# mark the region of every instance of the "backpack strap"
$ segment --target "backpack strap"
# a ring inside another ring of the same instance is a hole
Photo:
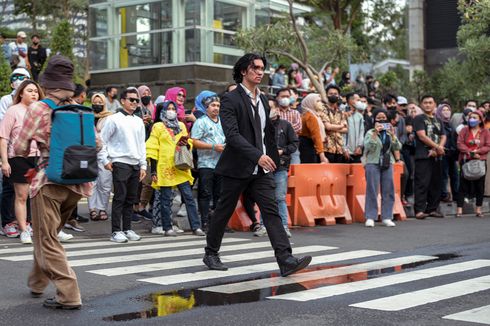
[[[52,99],[46,98],[40,101],[46,104],[52,109],[54,109],[58,107]]]

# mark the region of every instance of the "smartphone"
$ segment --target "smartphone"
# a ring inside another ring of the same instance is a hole
[[[391,128],[391,124],[389,123],[381,123],[382,127],[383,125],[383,130],[389,130]]]

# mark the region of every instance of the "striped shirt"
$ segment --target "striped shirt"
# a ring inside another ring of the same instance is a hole
[[[289,108],[283,109],[284,108],[279,108],[279,112],[280,118],[287,121],[292,125],[293,129],[297,135],[301,132],[302,128],[302,122],[300,113],[297,111]]]

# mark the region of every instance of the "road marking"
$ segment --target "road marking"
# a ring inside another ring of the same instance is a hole
[[[128,247],[124,244],[120,245],[122,246],[101,249],[97,248],[89,250],[69,251],[66,252],[67,257],[74,257],[106,254],[113,253],[138,252],[136,251],[155,250],[177,248],[196,246],[202,246],[206,243],[206,239],[198,239],[194,238],[194,241],[178,242],[170,242],[157,244],[147,245],[137,245]],[[0,259],[11,261],[25,261],[33,259],[33,255],[21,255],[17,256],[11,256],[1,257]],[[247,239],[231,238],[226,238],[228,239],[223,239],[223,243],[228,243],[243,242],[248,241]]]
[[[100,275],[111,276],[123,275],[148,272],[158,271],[198,266],[203,266],[202,258],[197,259],[193,259],[177,261],[130,266],[93,270],[87,272]],[[222,257],[222,261],[226,263],[244,261],[252,259],[258,259],[274,257],[272,249],[271,250],[263,251],[226,256]],[[307,246],[305,247],[295,247],[294,249],[295,253],[304,253],[324,251],[338,249],[337,247],[317,246]]]
[[[166,251],[132,255],[128,254],[128,255],[106,257],[75,260],[69,261],[70,265],[73,267],[94,265],[116,263],[126,263],[131,261],[148,260],[160,260],[172,257],[182,257],[186,256],[204,254],[204,247],[199,248],[171,251]],[[226,246],[222,247],[221,251],[225,252],[230,251],[252,249],[270,247],[270,242],[261,241],[257,242]]]
[[[490,325],[490,305],[486,305],[488,306],[484,306],[469,310],[449,315],[448,315],[441,318],[446,319],[462,321],[478,323]]]
[[[386,297],[378,299],[352,304],[350,306],[369,309],[387,311],[398,311],[418,306],[435,302],[465,295],[490,289],[490,275],[480,277],[429,288],[421,290]]]
[[[437,259],[435,256],[425,256],[415,255],[370,262],[347,266],[296,274],[286,278],[280,277],[275,277],[264,279],[253,280],[244,282],[200,288],[200,290],[205,291],[229,294],[255,290],[290,284],[310,281],[328,278],[381,269],[419,262]]]
[[[109,237],[105,241],[87,242],[72,242],[63,244],[64,249],[83,248],[87,248],[111,246],[129,246],[137,244],[145,243],[162,242],[177,242],[180,240],[196,240],[197,237],[193,235],[182,235],[184,236],[172,237],[165,237],[161,236],[155,237],[149,237],[143,236],[141,240],[137,242],[130,242],[123,244],[113,242],[109,241]],[[0,249],[0,254],[13,254],[29,252],[33,252],[33,247],[31,246],[22,245],[21,247],[13,247],[5,249]],[[248,239],[241,239],[244,240],[250,240]],[[239,239],[238,237],[233,239]]]
[[[143,279],[139,279],[139,281],[156,284],[167,285],[184,283],[198,281],[242,275],[253,273],[274,271],[278,269],[277,263],[266,263],[254,265],[231,268],[227,271],[217,271],[209,270],[192,273],[162,276]],[[367,250],[357,250],[359,251],[344,252],[335,254],[313,257],[312,264],[310,265],[315,265],[330,262],[369,257],[386,254],[390,252]]]
[[[398,284],[421,280],[430,278],[482,268],[490,266],[490,260],[474,260],[447,265],[409,272],[386,276],[381,278],[377,278],[350,283],[327,286],[288,294],[273,296],[267,299],[273,299],[299,301],[303,302],[313,300],[362,291]]]

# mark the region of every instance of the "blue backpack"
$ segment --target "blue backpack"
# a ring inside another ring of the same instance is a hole
[[[54,183],[69,185],[78,184],[93,181],[97,178],[98,172],[95,129],[94,126],[94,113],[90,108],[79,105],[70,104],[62,106],[58,106],[50,99],[45,99],[41,101],[45,103],[53,110],[52,116],[52,120],[50,144],[50,154],[46,171],[48,180]]]

